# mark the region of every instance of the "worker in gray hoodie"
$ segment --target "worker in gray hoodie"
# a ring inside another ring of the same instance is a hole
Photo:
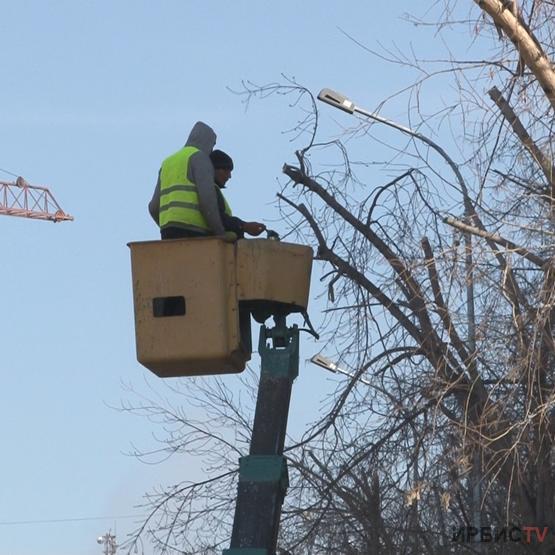
[[[158,179],[153,196],[149,204],[149,213],[160,228],[162,240],[187,237],[198,237],[210,235],[224,235],[225,231],[219,211],[217,194],[214,184],[214,168],[209,156],[216,142],[216,134],[209,126],[202,122],[197,122],[193,127],[184,147],[164,160],[159,171]]]

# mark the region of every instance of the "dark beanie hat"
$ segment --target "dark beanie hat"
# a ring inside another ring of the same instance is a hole
[[[210,155],[210,158],[215,169],[222,169],[233,170],[233,161],[231,157],[223,151],[219,150],[213,150]]]

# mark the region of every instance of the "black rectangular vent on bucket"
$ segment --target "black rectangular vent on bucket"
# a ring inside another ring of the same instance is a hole
[[[186,314],[186,307],[185,298],[182,296],[172,296],[170,297],[161,297],[153,298],[153,313],[154,317],[160,317],[181,316]]]

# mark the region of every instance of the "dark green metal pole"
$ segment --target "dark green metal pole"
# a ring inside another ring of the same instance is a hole
[[[261,326],[259,342],[259,352],[261,359],[261,373],[249,456],[240,458],[238,493],[230,548],[223,551],[223,555],[275,555],[282,505],[288,485],[287,461],[283,454],[292,385],[298,374],[299,356],[299,332],[297,325],[287,329],[285,316],[273,316],[277,326],[271,329]]]

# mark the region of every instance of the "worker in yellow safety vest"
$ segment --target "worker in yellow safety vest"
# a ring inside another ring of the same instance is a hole
[[[185,146],[164,160],[159,171],[157,184],[149,206],[150,215],[159,226],[162,239],[166,239],[212,235],[224,235],[225,231],[219,214],[217,196],[214,184],[214,170],[209,156],[216,142],[216,134],[209,126],[202,122],[197,122],[191,130]]]
[[[231,210],[219,188],[225,186],[225,182],[230,178],[233,165],[231,158],[223,153],[229,160],[220,168],[215,169],[210,156],[216,141],[216,134],[209,126],[202,122],[197,122],[193,127],[184,147],[164,160],[159,171],[156,187],[149,205],[149,212],[154,221],[159,225],[162,239],[168,239],[214,235],[225,235],[227,230],[224,222],[234,226],[241,225],[242,232],[226,235],[233,237],[241,237],[243,232],[259,235],[265,228],[265,225],[232,218]],[[217,184],[216,178],[221,184]]]
[[[267,227],[263,224],[258,222],[247,222],[233,215],[230,207],[222,192],[231,176],[231,173],[234,167],[232,158],[226,153],[220,150],[213,150],[210,156],[214,169],[216,189],[217,191],[219,212],[225,231],[233,233],[239,238],[243,238],[245,233],[255,236],[260,235]]]

